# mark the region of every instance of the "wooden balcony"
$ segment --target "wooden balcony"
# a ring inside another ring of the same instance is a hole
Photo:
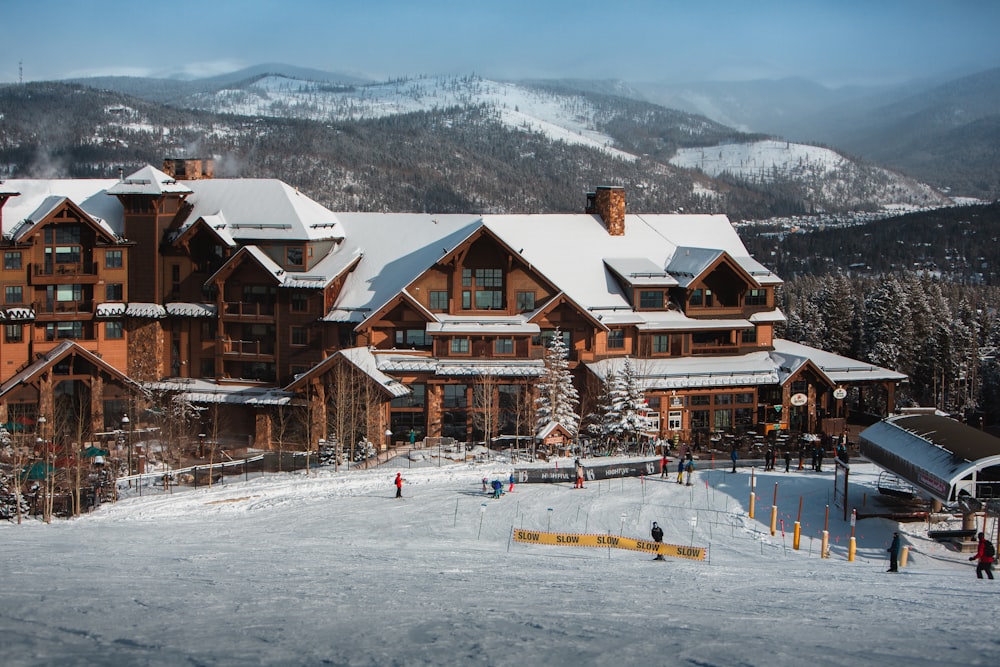
[[[237,359],[251,361],[273,362],[275,358],[276,341],[270,340],[247,341],[243,340],[222,339],[217,342],[217,352],[227,359]]]
[[[223,302],[222,317],[229,320],[252,321],[273,321],[275,310],[275,304],[235,302]]]
[[[35,263],[31,265],[30,275],[33,285],[60,284],[94,284],[98,281],[99,265],[95,262],[82,262],[78,263],[59,263],[55,264]]]
[[[94,312],[94,300],[84,300],[82,301],[54,301],[34,302],[31,306],[37,316],[46,315],[56,315],[62,318],[74,318],[77,316],[92,316]]]

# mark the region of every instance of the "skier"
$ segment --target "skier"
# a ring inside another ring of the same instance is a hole
[[[402,498],[402,490],[403,482],[406,481],[402,477],[400,472],[397,473],[394,483],[396,487],[396,498]]]
[[[986,539],[983,532],[978,532],[978,538],[979,542],[977,551],[975,555],[969,558],[970,562],[978,559],[979,563],[976,570],[977,578],[982,579],[984,571],[989,579],[994,579],[992,569],[992,565],[995,558],[995,550],[994,546],[990,541]]]
[[[890,556],[890,566],[887,572],[898,572],[898,560],[900,549],[900,538],[898,532],[894,532],[892,542],[887,550]]]
[[[509,477],[509,487],[508,491],[510,492],[514,492],[515,480],[515,476],[513,472],[512,472]]]
[[[575,461],[575,467],[576,479],[575,488],[584,488],[584,467],[582,463],[578,457]]]
[[[663,535],[663,530],[658,526],[657,522],[653,522],[651,532],[652,539],[658,544],[662,543]],[[665,560],[662,554],[658,552],[654,560]]]
[[[493,499],[500,499],[502,495],[503,491],[503,483],[498,479],[492,481],[493,495]]]

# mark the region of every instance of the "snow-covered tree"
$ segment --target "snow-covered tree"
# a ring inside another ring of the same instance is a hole
[[[536,400],[536,431],[541,429],[551,422],[556,422],[573,434],[577,433],[580,419],[577,409],[579,398],[568,363],[568,350],[560,330],[557,328],[546,351],[544,359],[544,373],[537,384],[538,396]]]
[[[601,442],[606,443],[615,435],[617,426],[620,422],[620,416],[611,396],[613,387],[617,382],[615,373],[612,369],[607,374],[601,384],[600,393],[597,397],[594,411],[588,415],[587,431]]]
[[[619,416],[619,422],[616,429],[622,436],[629,436],[638,441],[638,435],[645,426],[645,402],[642,390],[639,386],[636,370],[631,360],[627,356],[623,362],[621,370],[615,377],[617,382],[611,387],[611,399]]]

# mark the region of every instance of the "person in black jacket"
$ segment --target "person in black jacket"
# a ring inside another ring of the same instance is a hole
[[[663,530],[658,526],[657,522],[653,522],[651,531],[651,535],[654,542],[658,544],[662,543],[663,535]],[[658,552],[654,560],[664,560],[664,556]]]
[[[898,572],[898,559],[900,551],[900,538],[898,532],[894,532],[892,542],[887,550],[890,555],[890,566],[888,572]]]

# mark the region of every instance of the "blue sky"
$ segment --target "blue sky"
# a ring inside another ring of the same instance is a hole
[[[888,83],[943,73],[960,73],[1000,66],[1000,1],[994,0],[497,0],[177,0],[173,2],[106,2],[102,0],[0,0],[4,29],[0,44],[0,82],[18,81],[21,62],[25,81],[105,74],[166,75],[178,73],[212,75],[260,63],[279,62],[382,79],[419,74],[476,74],[499,78],[615,78],[631,81],[739,80],[801,76],[830,85]]]

